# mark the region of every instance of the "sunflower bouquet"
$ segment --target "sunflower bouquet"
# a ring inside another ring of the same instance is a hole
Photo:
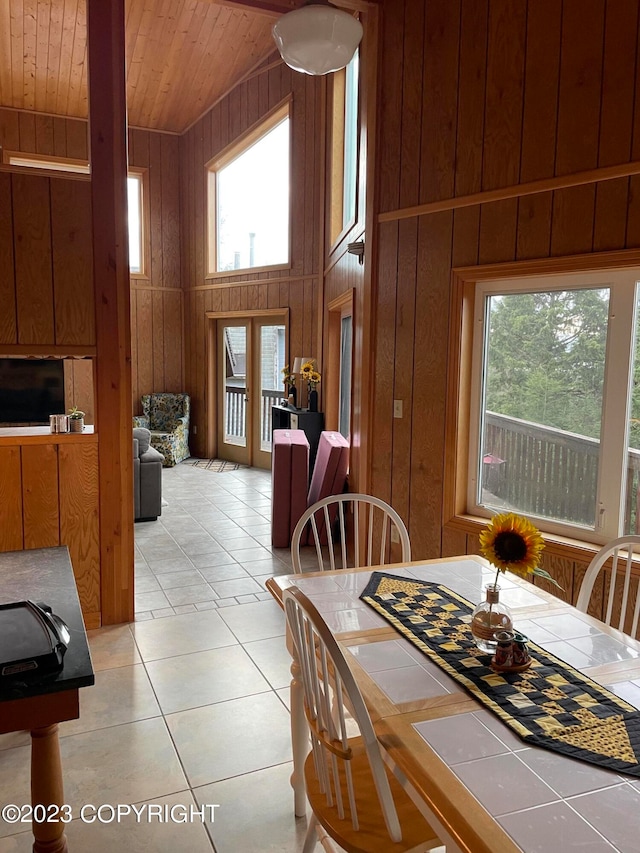
[[[497,570],[494,587],[497,583],[500,572],[510,571],[525,579],[530,575],[542,577],[561,588],[555,579],[545,570],[539,567],[540,555],[545,546],[543,538],[537,528],[527,519],[514,513],[505,513],[494,516],[480,534],[480,552]]]
[[[295,374],[290,371],[289,365],[285,365],[281,372],[283,376],[283,384],[287,386],[291,387],[295,386],[296,378]]]
[[[316,390],[317,386],[321,380],[321,374],[317,371],[313,361],[309,361],[302,365],[301,369],[301,373],[304,379],[307,379],[309,390]]]

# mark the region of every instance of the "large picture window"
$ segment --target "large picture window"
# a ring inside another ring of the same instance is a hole
[[[290,155],[290,136],[288,106],[279,110],[256,130],[209,166],[209,274],[226,273],[242,269],[285,266],[289,263]]]
[[[467,510],[480,516],[513,509],[536,519],[547,530],[580,538],[586,531],[603,540],[640,530],[640,367],[636,352],[640,328],[638,320],[638,270],[482,282],[475,285]]]

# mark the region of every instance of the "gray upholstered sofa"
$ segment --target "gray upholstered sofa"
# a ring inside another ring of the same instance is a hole
[[[150,446],[150,430],[143,428],[133,428],[133,435],[134,515],[135,521],[143,521],[154,520],[161,514],[162,500],[162,477],[163,457],[161,453]]]

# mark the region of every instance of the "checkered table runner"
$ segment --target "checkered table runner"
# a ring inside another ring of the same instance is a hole
[[[476,648],[471,633],[470,624],[473,605],[443,585],[429,583],[375,571],[360,598],[372,607],[408,639],[517,733],[528,744],[542,747],[614,770],[640,777],[640,711],[535,644],[528,643],[533,666],[521,673],[496,673],[490,667],[490,656]]]

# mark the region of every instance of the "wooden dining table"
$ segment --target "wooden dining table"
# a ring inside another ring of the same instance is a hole
[[[386,762],[447,847],[447,852],[482,853],[636,853],[640,848],[640,778],[618,772],[525,743],[518,735],[359,597],[375,571],[441,584],[474,604],[484,599],[484,587],[495,579],[495,570],[481,557],[466,555],[390,566],[278,576],[267,580],[267,587],[281,605],[284,589],[297,586],[313,602],[341,646],[364,696]],[[640,709],[640,643],[515,575],[500,575],[501,599],[511,610],[515,627],[533,642]],[[297,666],[289,636],[286,643],[292,655],[291,712],[294,806],[296,815],[304,814],[305,802],[302,768],[309,746]]]

